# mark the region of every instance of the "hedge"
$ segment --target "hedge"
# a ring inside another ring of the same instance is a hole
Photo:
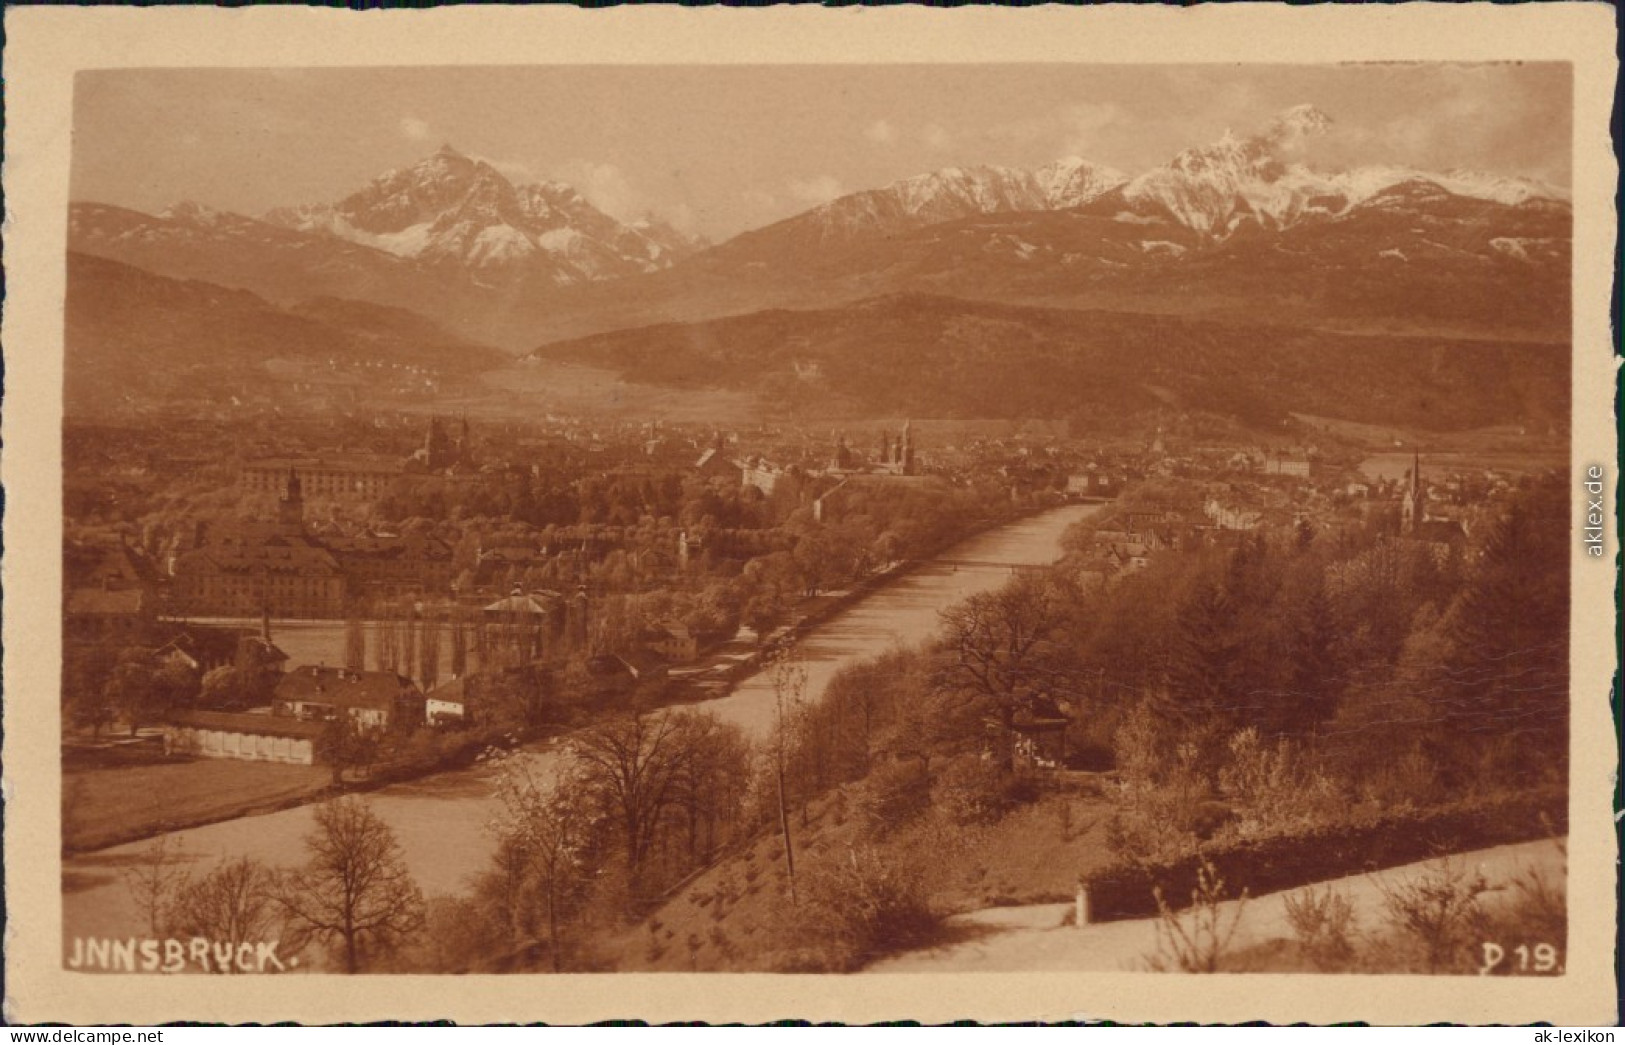
[[[1399,866],[1457,852],[1527,841],[1567,833],[1567,792],[1546,790],[1422,809],[1387,813],[1352,823],[1323,825],[1297,833],[1202,846],[1187,856],[1167,862],[1110,865],[1079,878],[1087,892],[1090,923],[1144,917],[1158,913],[1154,890],[1159,886],[1170,905],[1186,906],[1204,860],[1212,862],[1232,898],[1244,888],[1255,896],[1345,876]]]

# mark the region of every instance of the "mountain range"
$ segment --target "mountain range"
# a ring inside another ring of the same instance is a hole
[[[75,202],[70,213],[71,280],[95,271],[88,258],[109,259],[159,276],[250,292],[264,308],[296,315],[315,298],[415,312],[411,325],[438,332],[413,344],[489,344],[517,353],[564,341],[573,359],[590,336],[625,330],[636,343],[648,343],[647,329],[690,323],[685,336],[704,339],[720,318],[766,313],[770,330],[786,310],[830,316],[875,314],[873,301],[943,301],[1086,313],[1098,324],[1109,314],[1282,329],[1477,343],[1491,340],[1556,346],[1568,340],[1572,209],[1562,191],[1529,179],[1458,170],[1440,172],[1372,165],[1325,171],[1300,160],[1331,121],[1315,108],[1299,105],[1247,137],[1228,133],[1134,176],[1078,157],[1031,169],[990,166],[945,168],[832,200],[795,216],[711,246],[656,220],[622,223],[559,182],[516,184],[489,162],[444,148],[340,198],[250,217],[183,203],[153,215],[99,203]],[[668,363],[644,357],[629,375],[670,375]],[[1365,352],[1373,342],[1355,339],[1338,345]]]

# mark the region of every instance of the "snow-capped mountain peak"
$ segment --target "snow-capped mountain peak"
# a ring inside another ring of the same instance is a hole
[[[1292,139],[1325,134],[1331,129],[1333,122],[1329,116],[1311,104],[1299,104],[1281,112],[1270,123],[1265,136],[1277,142],[1283,142]]]
[[[1065,209],[1086,204],[1127,182],[1127,176],[1116,169],[1075,156],[1061,159],[1038,169],[1033,173],[1049,209]]]
[[[194,201],[186,200],[171,205],[160,212],[159,216],[168,220],[201,227],[216,227],[227,221],[229,216],[223,212]]]
[[[1558,201],[1568,201],[1568,193],[1542,181],[1526,177],[1503,175],[1457,168],[1431,176],[1441,186],[1458,195],[1489,200],[1510,205],[1518,205],[1537,198]]]
[[[1127,178],[1114,169],[1074,156],[1031,170],[994,165],[950,166],[904,178],[883,187],[842,196],[784,222],[821,242],[894,231],[989,214],[1066,209],[1082,205],[1121,185]]]
[[[535,280],[567,284],[660,269],[698,246],[682,236],[650,236],[600,211],[571,186],[549,181],[517,186],[489,162],[467,155],[447,144],[425,158],[377,177],[365,187],[333,203],[279,209],[266,214],[266,221],[306,231],[318,232],[428,264],[468,269],[479,282]]]
[[[1170,220],[1212,238],[1223,238],[1248,225],[1282,228],[1304,220],[1340,216],[1356,206],[1379,201],[1402,185],[1415,184],[1415,189],[1517,205],[1534,198],[1563,199],[1561,192],[1531,179],[1464,171],[1430,172],[1400,166],[1363,166],[1341,171],[1321,171],[1290,159],[1304,140],[1328,133],[1332,119],[1312,105],[1297,105],[1277,115],[1257,134],[1241,137],[1229,131],[1210,144],[1186,149],[1165,165],[1143,173],[1125,185],[1117,201],[1130,218]]]

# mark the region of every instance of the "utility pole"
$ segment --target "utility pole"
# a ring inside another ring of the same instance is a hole
[[[793,649],[788,647],[775,656],[772,674],[776,713],[775,746],[778,811],[786,861],[790,897],[793,905],[798,902],[795,881],[794,854],[788,814],[786,775],[786,749],[788,737],[786,705],[799,703],[807,679],[806,670],[793,662]]]

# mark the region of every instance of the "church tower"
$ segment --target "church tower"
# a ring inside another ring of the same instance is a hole
[[[1413,459],[1413,467],[1406,474],[1406,486],[1401,505],[1401,531],[1407,533],[1413,532],[1421,522],[1426,521],[1425,490],[1420,477],[1420,460],[1418,452]]]
[[[898,457],[900,475],[915,475],[914,458],[914,447],[911,421],[905,421],[902,431]]]
[[[428,470],[437,472],[446,469],[456,462],[456,448],[455,441],[448,433],[438,417],[431,417],[426,435],[423,450],[424,465]]]
[[[303,517],[304,507],[302,493],[302,482],[295,470],[290,468],[284,494],[279,502],[277,520],[280,528],[296,532],[303,530]]]
[[[837,436],[837,441],[830,467],[830,471],[844,472],[852,470],[854,462],[852,453],[843,434]]]

